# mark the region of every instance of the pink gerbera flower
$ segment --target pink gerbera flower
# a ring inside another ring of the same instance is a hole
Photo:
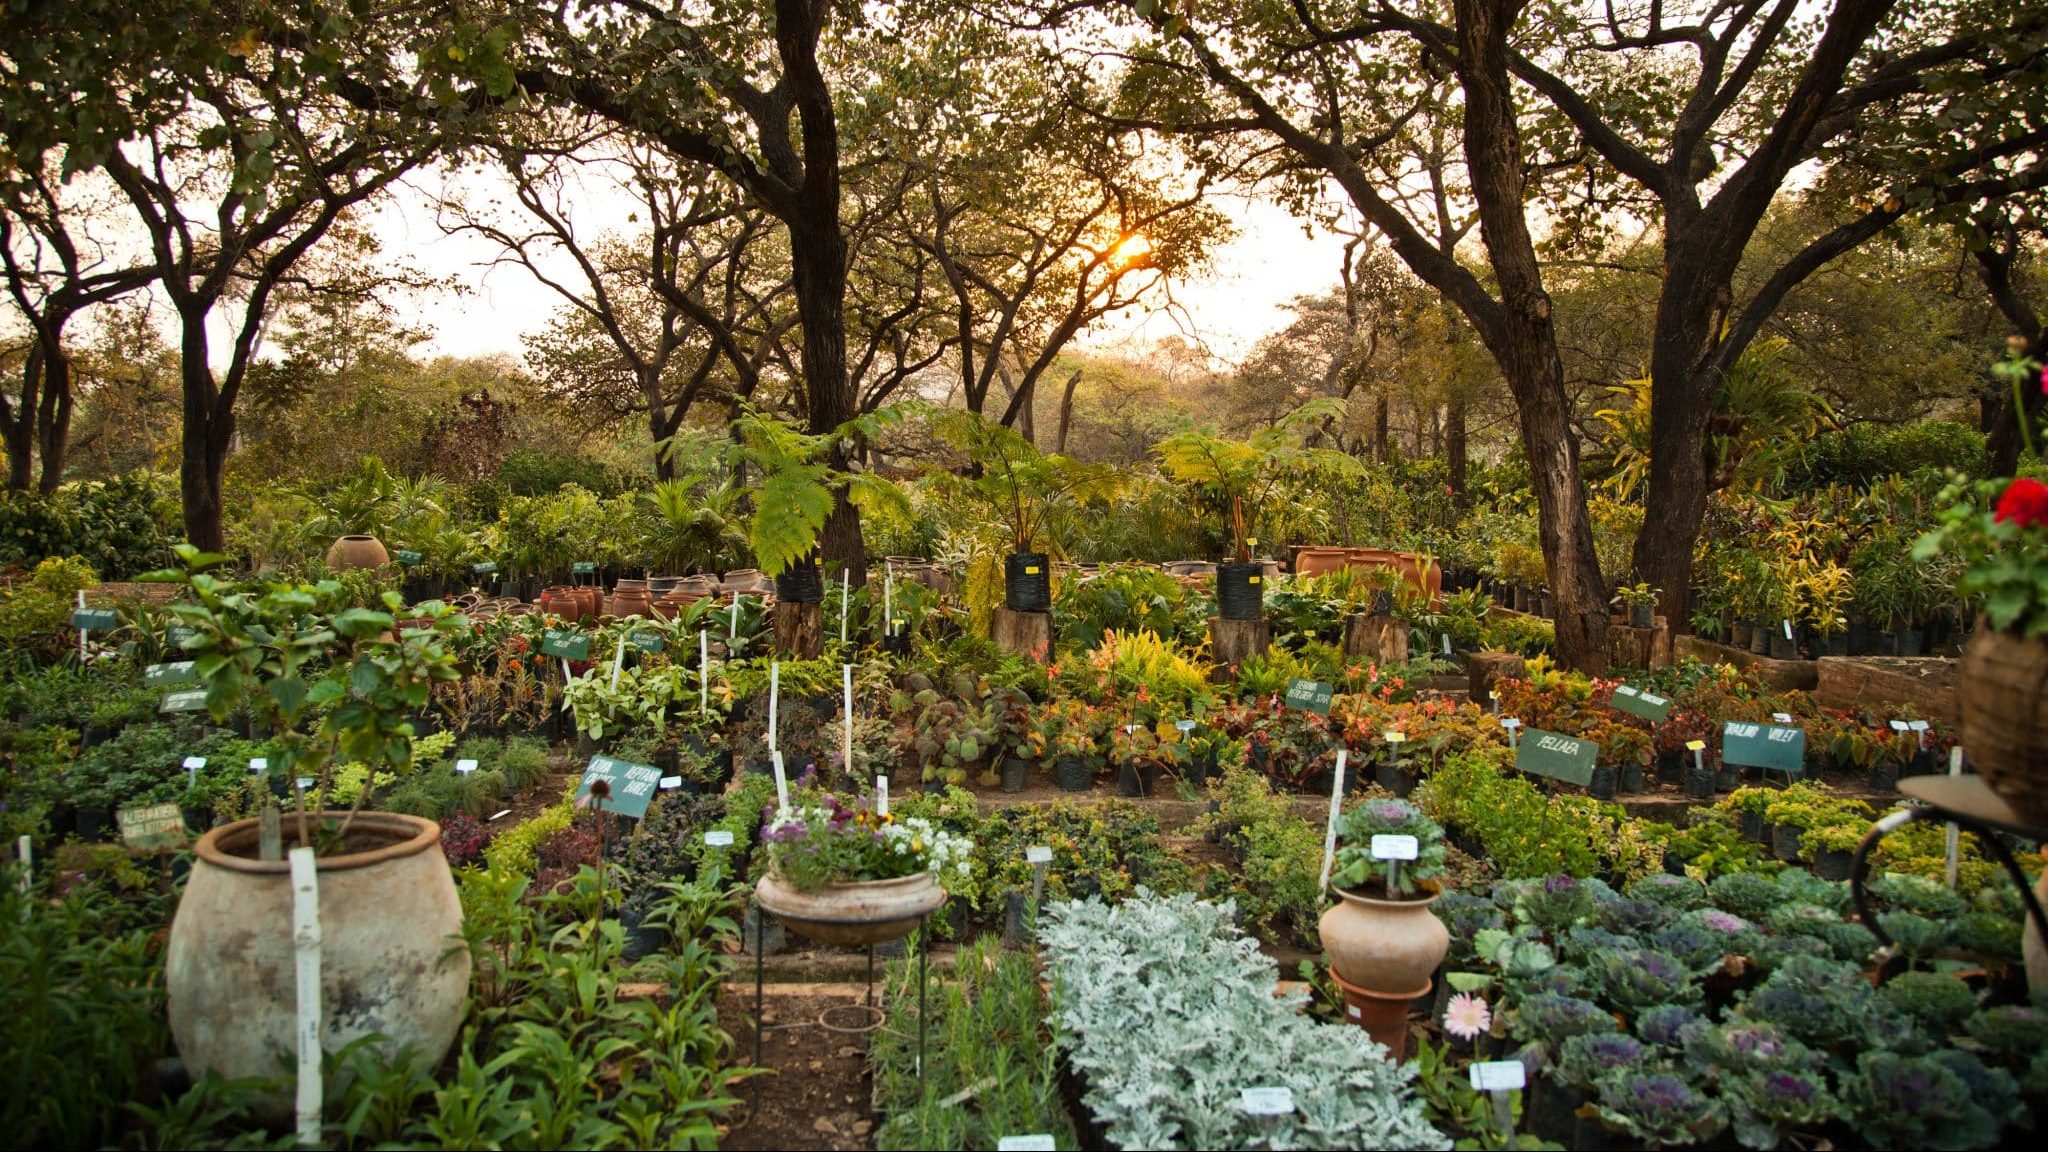
[[[1470,1041],[1489,1031],[1492,1023],[1489,1006],[1483,999],[1470,993],[1460,993],[1449,1000],[1443,1018],[1443,1026],[1446,1033],[1462,1041]]]

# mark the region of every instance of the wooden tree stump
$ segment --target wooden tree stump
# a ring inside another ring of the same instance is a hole
[[[778,601],[772,609],[775,650],[784,658],[806,660],[819,658],[823,652],[823,603],[797,603]]]
[[[1048,662],[1052,645],[1052,618],[1050,613],[1013,611],[1007,608],[996,608],[992,633],[995,643],[1004,650],[1041,663]]]
[[[1229,620],[1213,615],[1209,620],[1212,643],[1212,657],[1217,664],[1234,666],[1251,656],[1264,654],[1270,645],[1271,637],[1270,622],[1264,617],[1247,621]]]
[[[1609,633],[1609,647],[1610,663],[1615,666],[1654,669],[1668,667],[1672,662],[1672,642],[1670,629],[1663,617],[1657,617],[1658,623],[1655,627],[1646,629],[1629,626],[1620,618],[1611,623]]]
[[[1469,699],[1484,708],[1490,706],[1489,696],[1498,680],[1519,679],[1527,677],[1523,657],[1513,653],[1475,652],[1468,657],[1467,667]]]
[[[1362,658],[1382,665],[1404,663],[1409,657],[1409,625],[1404,621],[1393,617],[1353,614],[1347,618],[1343,646],[1346,658]]]

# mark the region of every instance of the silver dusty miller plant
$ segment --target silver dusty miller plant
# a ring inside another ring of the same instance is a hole
[[[1447,1149],[1452,1143],[1427,1122],[1409,1087],[1412,1071],[1389,1062],[1385,1050],[1358,1028],[1314,1023],[1301,1012],[1304,994],[1276,995],[1273,966],[1232,922],[1233,906],[1202,902],[1187,894],[1163,899],[1142,888],[1118,906],[1094,898],[1049,906],[1039,932],[1053,986],[1053,1021],[1060,1045],[1088,1083],[1085,1101],[1114,1143],[1124,1148]],[[1275,1119],[1250,1116],[1240,1107],[1243,1088],[1284,1086],[1292,1090],[1296,1113]]]

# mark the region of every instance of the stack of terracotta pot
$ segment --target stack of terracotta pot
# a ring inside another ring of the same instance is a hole
[[[602,606],[602,591],[594,585],[575,586],[555,585],[544,589],[537,603],[542,612],[556,616],[573,623],[596,618]]]
[[[694,576],[676,579],[667,592],[653,604],[652,611],[658,617],[665,620],[673,619],[682,613],[698,600],[716,593],[717,582],[710,577]]]
[[[613,594],[605,604],[606,613],[615,617],[651,615],[653,601],[645,579],[634,579],[622,578],[614,585]]]

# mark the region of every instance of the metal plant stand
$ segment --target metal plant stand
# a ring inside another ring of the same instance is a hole
[[[765,937],[767,916],[775,915],[762,908],[755,918],[755,942],[754,1067],[761,1067],[764,1053]],[[926,1048],[928,993],[929,912],[917,921],[918,1011],[918,1051],[916,1070],[921,1086]],[[818,1024],[833,1031],[861,1033],[872,1031],[886,1019],[886,1014],[874,1004],[875,943],[868,943],[867,949],[867,983],[863,1009],[873,1015],[866,1025],[855,1027],[835,1025],[826,1018],[835,1008],[821,1011]],[[805,920],[804,924],[859,926],[871,921],[839,921]],[[758,1108],[758,1079],[749,1083],[751,1102]]]
[[[2005,833],[2035,841],[2048,840],[2048,829],[2027,823],[1977,775],[1939,775],[1914,777],[1899,782],[1899,792],[1922,802],[1922,806],[1900,810],[1876,822],[1853,853],[1850,880],[1855,907],[1864,925],[1872,931],[1883,947],[1892,943],[1872,915],[1865,889],[1868,854],[1886,835],[1917,820],[1951,823],[1976,835],[1984,850],[2004,867],[2015,884],[2034,929],[2048,942],[2048,921],[2028,879],[1997,833]]]

